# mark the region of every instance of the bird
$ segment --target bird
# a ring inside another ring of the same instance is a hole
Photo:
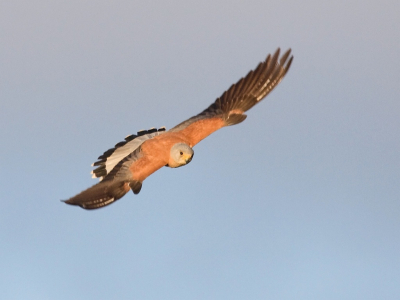
[[[251,71],[228,89],[207,108],[200,113],[180,123],[168,131],[163,127],[156,129],[143,130],[128,136],[114,147],[104,152],[92,166],[97,167],[91,172],[93,178],[97,178],[101,181],[68,200],[61,200],[67,204],[79,206],[88,210],[100,208],[111,204],[120,199],[131,190],[135,194],[139,194],[144,180],[154,172],[165,166],[175,168],[187,165],[193,158],[194,153],[193,147],[202,140],[217,130],[223,127],[239,124],[245,120],[247,116],[245,112],[254,106],[267,96],[281,81],[290,68],[293,58],[290,48],[281,57],[279,47],[273,55],[269,54],[264,61],[260,62],[255,69]]]

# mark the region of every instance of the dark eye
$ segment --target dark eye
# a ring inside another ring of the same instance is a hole
[[[180,151],[180,155],[183,155],[183,153],[184,152]]]

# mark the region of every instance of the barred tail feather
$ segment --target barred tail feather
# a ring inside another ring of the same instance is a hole
[[[130,189],[129,182],[119,181],[103,181],[87,189],[75,196],[63,202],[72,205],[77,205],[85,209],[94,209],[102,207],[110,204],[123,197]]]

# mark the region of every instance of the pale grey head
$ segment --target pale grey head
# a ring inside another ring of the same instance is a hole
[[[188,145],[184,143],[177,143],[171,147],[170,154],[170,156],[168,164],[169,167],[174,168],[182,166],[187,164],[192,160],[194,153],[193,149]]]

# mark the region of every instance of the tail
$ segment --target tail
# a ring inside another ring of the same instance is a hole
[[[121,198],[130,190],[133,185],[132,182],[120,181],[114,181],[112,180],[108,181],[103,181],[87,189],[75,196],[63,202],[72,205],[77,205],[85,209],[94,209],[102,207],[110,204],[116,201]],[[135,182],[136,186],[141,183]]]

